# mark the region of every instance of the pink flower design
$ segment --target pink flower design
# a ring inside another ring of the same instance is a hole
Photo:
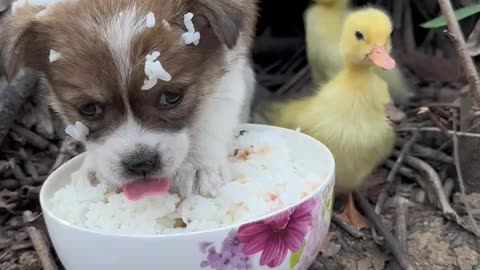
[[[324,239],[328,232],[329,226],[329,222],[322,219],[315,224],[312,228],[309,235],[307,243],[304,249],[300,263],[297,265],[296,269],[307,269],[314,260],[320,251],[322,243]]]
[[[261,252],[260,265],[264,266],[266,265],[271,268],[281,265],[285,259],[289,250],[293,252],[297,252],[301,249],[310,226],[313,224],[314,215],[313,211],[316,207],[317,202],[313,199],[308,201],[291,211],[287,211],[278,215],[259,222],[243,225],[239,228],[237,236],[239,240],[243,245],[243,253],[249,256]]]

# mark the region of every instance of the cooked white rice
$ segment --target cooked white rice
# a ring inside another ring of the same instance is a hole
[[[194,25],[192,21],[194,14],[190,12],[184,15],[184,24],[187,30],[188,31],[182,34],[182,38],[186,46],[187,45],[194,44],[196,47],[199,43],[201,37],[199,32],[195,30]]]
[[[88,136],[89,132],[89,130],[87,126],[86,126],[82,123],[78,121],[74,124],[76,125],[67,125],[65,129],[66,134],[70,136],[74,139],[81,142],[84,141],[86,141],[86,137]]]
[[[251,220],[296,203],[317,188],[323,180],[321,176],[310,173],[303,169],[300,162],[291,160],[285,139],[280,135],[270,132],[247,131],[235,138],[230,157],[233,180],[222,187],[216,198],[206,198],[196,195],[191,196],[183,201],[175,194],[169,194],[145,198],[138,201],[129,201],[124,194],[109,194],[103,184],[92,187],[82,171],[74,173],[70,184],[56,192],[48,202],[52,210],[58,217],[75,225],[96,231],[112,233],[131,234],[164,234],[196,231],[222,227]],[[180,219],[187,227],[174,226]]]
[[[61,57],[61,53],[58,52],[52,49],[51,49],[49,53],[49,59],[50,63],[57,61]]]

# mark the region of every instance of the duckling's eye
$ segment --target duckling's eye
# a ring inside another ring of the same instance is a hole
[[[361,32],[357,31],[356,30],[355,35],[356,39],[360,41],[363,41],[364,40],[364,36]]]

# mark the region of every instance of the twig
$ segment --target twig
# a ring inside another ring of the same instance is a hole
[[[427,109],[427,113],[429,117],[435,126],[439,128],[444,135],[448,136],[448,130],[443,124],[439,118],[428,108]]]
[[[33,184],[33,179],[25,175],[20,166],[21,165],[16,164],[12,169],[13,176],[23,185],[28,185]]]
[[[398,173],[402,176],[412,180],[415,180],[415,174],[413,170],[407,167],[403,166],[401,166],[398,171]],[[391,170],[395,164],[395,161],[391,160],[386,160],[383,164],[388,168]]]
[[[14,179],[8,179],[4,180],[0,180],[0,190],[4,189],[13,190],[19,187],[20,186],[20,182],[18,180]]]
[[[395,202],[397,206],[397,213],[395,223],[395,230],[397,238],[398,238],[403,251],[407,253],[407,229],[406,227],[407,223],[408,207],[407,202],[408,204],[408,200],[401,196],[396,195]]]
[[[365,234],[360,231],[358,231],[351,227],[345,220],[341,218],[336,214],[334,214],[333,217],[333,221],[340,227],[348,233],[353,237],[357,239],[365,239]]]
[[[39,230],[33,226],[27,226],[26,229],[32,242],[35,249],[39,257],[44,270],[57,270],[58,268],[51,254],[47,243],[45,238],[40,230]],[[31,211],[25,211],[23,214],[24,222],[29,223],[33,219]]]
[[[408,141],[403,147],[400,153],[400,154],[394,164],[385,181],[386,185],[382,192],[379,196],[376,203],[375,208],[375,212],[379,215],[382,211],[383,206],[388,195],[387,194],[393,184],[393,181],[402,165],[405,156],[412,146],[416,141],[418,137],[419,133],[416,131],[411,137]]]
[[[424,176],[424,180],[428,180],[435,194],[437,201],[437,205],[442,211],[443,216],[450,220],[455,222],[466,230],[480,237],[480,234],[478,234],[469,227],[461,218],[451,206],[443,191],[442,184],[437,172],[427,163],[417,158],[410,156],[405,156],[405,162],[420,172]],[[428,190],[426,190],[428,195]]]
[[[464,66],[465,72],[467,75],[467,79],[471,87],[470,91],[472,91],[477,104],[480,108],[480,79],[477,71],[472,59],[469,54],[467,49],[466,44],[464,37],[457,20],[452,6],[450,0],[438,0],[439,5],[447,23],[448,30],[452,38],[455,47]]]
[[[41,150],[47,149],[49,146],[50,142],[39,135],[27,129],[16,124],[12,125],[12,130],[20,135],[29,143],[37,148]]]
[[[446,197],[449,198],[452,194],[453,190],[455,186],[455,185],[454,181],[450,178],[446,179],[443,185],[443,190]]]
[[[411,150],[410,154],[418,157],[450,164],[454,163],[453,157],[450,156],[441,151],[422,145],[418,144],[413,144],[411,148]],[[396,139],[403,145],[408,141],[402,138],[400,138]]]
[[[442,132],[439,128],[431,127],[425,127],[421,128],[415,127],[410,127],[406,126],[408,127],[402,127],[395,129],[399,132],[401,132],[414,131],[418,129],[419,131],[426,132]],[[463,137],[480,138],[480,134],[478,133],[460,132],[456,132],[457,136]],[[453,135],[454,131],[453,130],[449,130],[447,131],[449,135]]]
[[[459,146],[458,138],[455,131],[452,137],[455,164],[457,175],[458,181],[462,197],[465,198],[466,194],[466,191],[464,183],[463,176],[460,163]],[[477,236],[480,236],[480,230],[477,224],[475,219],[472,214],[472,211],[469,202],[465,199],[465,209],[467,213],[469,220],[471,226]],[[456,130],[458,125],[456,120],[457,112],[458,111],[452,110],[453,116],[454,114],[453,121],[453,129]]]
[[[354,191],[353,195],[358,204],[365,214],[372,222],[377,231],[385,238],[387,246],[389,247],[394,257],[402,268],[406,270],[415,270],[411,264],[407,254],[402,248],[399,242],[395,237],[386,227],[383,223],[380,216],[376,214],[374,209],[366,199],[361,195]]]
[[[28,241],[24,241],[13,245],[10,249],[12,251],[18,251],[32,248],[33,246],[33,244],[32,243]]]

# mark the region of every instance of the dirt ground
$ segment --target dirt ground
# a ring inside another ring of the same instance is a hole
[[[436,210],[422,208],[410,208],[407,227],[408,235],[408,253],[415,269],[422,270],[480,270],[480,243],[478,238],[467,232],[457,225],[445,220]],[[376,244],[367,231],[367,239],[355,239],[333,223],[330,230],[333,239],[324,254],[320,254],[316,262],[311,269],[346,270],[393,270],[398,269],[395,261],[385,248]],[[385,217],[392,217],[392,212]]]

